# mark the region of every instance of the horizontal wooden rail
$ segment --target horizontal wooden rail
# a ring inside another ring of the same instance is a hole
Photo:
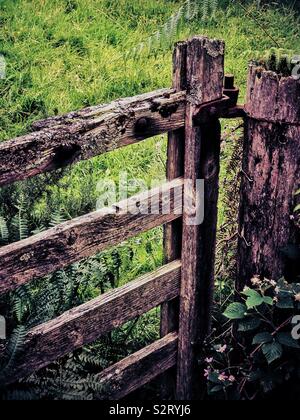
[[[141,233],[179,218],[182,204],[174,199],[173,190],[183,189],[183,179],[179,178],[171,182],[168,182],[157,188],[140,194],[116,204],[113,208],[118,210],[113,215],[110,209],[103,209],[64,223],[46,231],[22,241],[0,248],[0,294],[10,291],[35,278],[43,276],[103,250],[135,236]],[[145,214],[141,213],[150,213],[153,203],[158,203],[161,211],[164,199],[170,195],[171,211],[167,214]],[[143,208],[144,212],[136,213]]]
[[[6,384],[14,382],[18,379],[23,378],[44,367],[59,358],[85,345],[94,341],[104,334],[143,314],[165,302],[173,299],[179,295],[181,272],[181,261],[175,261],[122,287],[107,293],[93,300],[67,312],[55,319],[36,327],[28,332],[20,354],[11,371],[6,376],[4,380]]]
[[[103,371],[98,377],[99,381],[102,386],[101,395],[96,399],[107,400],[118,400],[126,396],[142,386],[146,384],[171,368],[176,364],[177,355],[178,337],[176,333],[172,333],[157,341],[143,349],[131,355]]]
[[[176,93],[174,89],[164,89],[130,98],[119,100],[108,105],[98,106],[71,113],[61,117],[57,117],[38,122],[34,126],[35,132],[12,140],[0,143],[0,187],[18,180],[23,180],[44,172],[63,167],[71,163],[87,159],[168,131],[177,129],[184,126],[185,105],[186,97],[185,92]]]

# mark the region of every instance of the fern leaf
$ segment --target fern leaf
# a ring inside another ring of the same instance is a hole
[[[208,19],[209,13],[209,0],[203,0],[202,3],[202,20],[205,21]]]
[[[63,209],[59,209],[58,211],[54,212],[51,218],[51,220],[49,224],[50,227],[54,227],[66,221],[68,219],[65,217],[65,213]]]
[[[5,350],[4,365],[0,373],[0,383],[1,381],[1,377],[3,378],[10,370],[13,366],[14,362],[22,348],[25,338],[26,334],[26,330],[24,326],[18,326],[14,331]]]
[[[9,233],[7,224],[6,220],[2,217],[0,215],[0,240],[1,244],[7,244],[9,241]]]

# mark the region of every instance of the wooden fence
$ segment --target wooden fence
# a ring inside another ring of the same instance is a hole
[[[184,179],[192,179],[195,187],[197,178],[206,180],[204,197],[205,215],[204,223],[199,226],[189,226],[186,213],[181,216],[173,192],[171,214],[130,214],[127,210],[129,201],[118,202],[115,207],[118,211],[114,214],[106,210],[101,210],[64,223],[47,231],[0,249],[0,293],[5,294],[32,280],[46,275],[160,225],[165,225],[165,245],[166,265],[120,288],[107,293],[27,332],[23,349],[11,373],[6,379],[6,385],[27,376],[144,313],[161,305],[161,339],[98,374],[99,383],[103,384],[104,394],[101,398],[120,399],[164,372],[162,396],[175,392],[178,400],[188,400],[197,397],[199,378],[197,368],[197,352],[210,329],[213,292],[221,132],[219,118],[244,117],[244,108],[236,106],[237,93],[230,76],[224,91],[224,42],[200,37],[196,37],[175,46],[173,88],[120,100],[108,105],[94,107],[36,123],[33,133],[0,144],[0,187],[24,179],[123,147],[162,133],[169,133],[168,146],[167,181],[162,187],[135,197],[142,207],[149,207],[153,199],[157,199],[162,207],[164,192],[184,189]]]

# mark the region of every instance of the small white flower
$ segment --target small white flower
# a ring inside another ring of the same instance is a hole
[[[218,378],[219,381],[224,382],[228,379],[228,376],[225,375],[225,373],[221,373]]]
[[[223,345],[225,346],[220,346],[218,350],[217,349],[217,353],[218,353],[222,354],[226,352],[227,348],[227,345]]]
[[[260,286],[262,283],[259,277],[258,276],[254,276],[251,280],[252,285],[255,286]]]

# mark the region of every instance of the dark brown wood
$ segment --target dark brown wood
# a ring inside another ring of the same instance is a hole
[[[130,98],[120,100],[108,105],[98,106],[71,113],[61,117],[57,117],[38,122],[34,126],[35,132],[12,140],[0,143],[0,187],[18,180],[23,180],[44,172],[63,167],[72,163],[87,159],[168,131],[184,127],[185,99],[185,92],[178,92],[168,89],[164,89]]]
[[[265,120],[269,122],[294,124],[299,125],[300,117],[300,81],[292,77],[279,77],[276,73],[269,71],[263,71],[262,67],[250,65],[247,89],[247,101],[245,109],[248,115],[252,118],[261,121]]]
[[[277,280],[284,275],[291,281],[295,281],[297,273],[295,271],[297,263],[293,258],[289,259],[288,254],[293,254],[293,246],[300,243],[299,233],[292,218],[295,198],[293,194],[299,186],[300,172],[300,82],[291,77],[281,78],[274,73],[251,66],[249,71],[248,90],[246,109],[248,116],[246,120],[239,225],[240,237],[238,247],[237,289],[241,290],[250,283],[251,278],[255,275],[260,275]]]
[[[216,119],[220,118],[228,112],[231,100],[230,98],[225,95],[223,95],[221,99],[215,100],[205,104],[197,106],[197,112],[193,119],[193,123],[196,125],[200,125],[202,124],[209,123],[212,119]]]
[[[175,131],[169,132],[168,136],[167,165],[166,174],[169,182],[183,175],[184,167],[184,153],[185,131],[184,127]],[[164,246],[165,262],[168,263],[176,259],[181,257],[182,229],[182,218],[165,225],[164,230]],[[173,89],[179,92],[186,90],[186,42],[179,42],[175,48],[173,56]],[[161,308],[161,338],[174,331],[178,331],[179,313],[179,298],[171,302],[164,303]],[[176,372],[175,368],[174,371],[166,373],[162,379],[161,392],[162,399],[168,399],[175,396]]]
[[[246,116],[245,110],[243,105],[238,105],[236,106],[228,109],[221,113],[220,118],[230,119],[237,118],[245,118]]]
[[[17,361],[4,379],[5,384],[13,382],[20,378],[23,378],[48,365],[55,360],[95,340],[104,334],[143,314],[164,302],[172,299],[179,295],[181,272],[181,261],[175,261],[122,287],[111,291],[89,302],[67,312],[55,319],[36,327],[28,332]]]
[[[134,197],[116,204],[114,208],[118,210],[113,215],[109,209],[103,209],[64,223],[56,227],[22,241],[0,248],[0,294],[10,291],[35,278],[40,277],[115,245],[138,234],[169,222],[180,217],[181,203],[174,201],[173,189],[181,190],[184,181],[179,178],[160,187],[142,193]],[[162,199],[170,190],[171,210],[168,214],[162,214]],[[153,202],[159,203],[160,214],[150,214]]]
[[[126,358],[104,371],[98,376],[99,382],[103,387],[102,393],[97,398],[103,400],[118,400],[123,398],[137,389],[151,381],[172,367],[176,364],[178,339],[177,333],[171,333],[136,353]]]
[[[224,71],[224,42],[205,38],[194,38],[187,43],[187,102],[185,134],[185,164],[184,179],[192,181],[193,187],[192,196],[196,199],[196,179],[205,179],[205,192],[204,196],[205,216],[202,225],[190,225],[191,209],[185,209],[183,219],[182,279],[181,294],[177,381],[177,399],[182,400],[196,399],[201,376],[197,364],[197,352],[210,328],[212,299],[214,278],[214,267],[217,215],[218,182],[220,150],[220,125],[218,120],[213,120],[209,123],[198,127],[194,127],[194,118],[201,104],[222,98]],[[188,193],[185,187],[185,195]]]

